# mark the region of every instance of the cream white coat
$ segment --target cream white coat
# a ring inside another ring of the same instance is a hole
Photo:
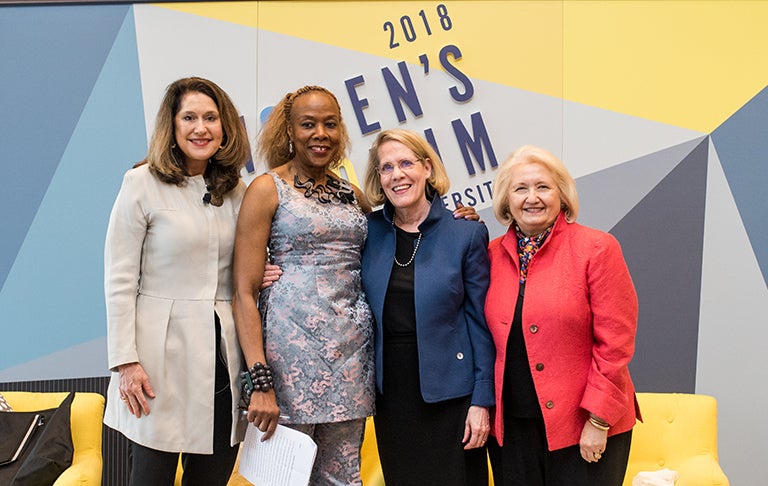
[[[231,444],[241,441],[247,423],[241,419],[237,406],[240,392],[239,373],[243,366],[232,313],[232,266],[235,226],[245,187],[243,182],[227,194],[221,207],[204,204],[205,183],[202,176],[189,177],[182,187],[160,181],[144,165],[127,172],[111,213],[105,244],[105,289],[108,325],[108,363],[112,371],[104,422],[135,442],[155,450],[212,454],[213,409],[215,370],[215,341],[214,312],[219,316],[222,330],[221,347],[228,364],[233,407]],[[149,400],[150,414],[137,419],[120,400],[118,366],[133,362],[142,363],[157,397]]]

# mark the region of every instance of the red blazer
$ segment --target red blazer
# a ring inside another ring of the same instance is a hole
[[[628,368],[634,349],[638,307],[635,290],[618,242],[612,235],[574,223],[568,223],[561,212],[551,233],[529,265],[522,316],[522,324],[529,364],[544,420],[549,451],[577,444],[590,411],[605,420],[611,425],[610,436],[632,429],[640,414]],[[499,442],[503,444],[503,419],[502,386],[508,339],[519,288],[519,260],[514,226],[489,244],[491,278],[485,306],[486,318],[496,346],[495,378],[496,411],[491,430]]]

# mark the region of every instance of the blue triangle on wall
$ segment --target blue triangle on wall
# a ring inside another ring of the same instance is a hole
[[[5,8],[0,18],[0,64],[4,67],[0,85],[5,112],[13,114],[13,122],[5,124],[0,172],[4,185],[0,195],[0,219],[3,223],[3,237],[0,241],[0,289],[3,285],[66,147],[117,34],[131,6],[117,5],[97,9],[79,6],[35,8],[37,7]]]
[[[729,185],[766,284],[768,285],[768,204],[765,196],[768,184],[768,87],[765,87],[712,133],[712,139]]]

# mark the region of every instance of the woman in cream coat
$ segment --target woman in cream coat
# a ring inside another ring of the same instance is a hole
[[[236,217],[246,187],[238,175],[249,155],[247,137],[230,98],[216,84],[202,78],[185,78],[170,85],[161,106],[146,161],[126,173],[110,217],[105,250],[105,289],[108,319],[108,359],[112,373],[104,422],[131,440],[132,460],[131,485],[173,485],[179,453],[183,454],[184,484],[225,485],[231,473],[245,424],[238,418],[239,376],[242,362],[231,309],[231,273]]]

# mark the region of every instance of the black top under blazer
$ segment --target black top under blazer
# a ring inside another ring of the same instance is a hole
[[[471,395],[471,404],[485,407],[494,406],[494,371],[495,347],[484,316],[485,298],[489,283],[488,234],[486,226],[481,222],[454,219],[452,212],[444,207],[440,198],[436,196],[426,219],[419,226],[422,237],[414,262],[414,293],[420,381],[423,399],[430,403]],[[396,232],[393,222],[394,208],[388,201],[384,207],[368,215],[368,237],[363,251],[362,268],[363,286],[375,318],[375,351],[377,388],[382,393],[383,373],[383,338],[382,315],[396,248]]]

